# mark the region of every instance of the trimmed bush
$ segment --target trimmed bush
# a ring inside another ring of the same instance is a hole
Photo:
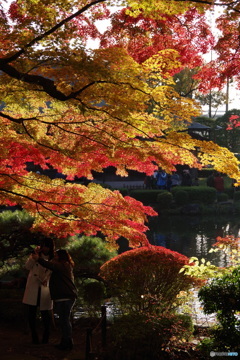
[[[169,209],[171,206],[173,200],[173,196],[171,192],[165,191],[166,192],[162,192],[157,195],[157,202],[161,210],[162,209]]]
[[[100,274],[107,283],[112,296],[118,300],[119,306],[123,313],[128,312],[142,311],[146,310],[151,313],[159,314],[171,311],[177,306],[177,296],[180,291],[188,290],[192,286],[195,279],[190,277],[179,271],[184,265],[189,263],[189,259],[183,255],[160,246],[152,246],[148,247],[143,247],[127,251],[108,261],[101,267]]]
[[[158,194],[165,192],[167,191],[165,190],[150,189],[152,190],[143,189],[145,190],[131,190],[129,195],[137,200],[142,202],[142,203],[147,205],[152,203],[156,203]]]
[[[225,193],[228,195],[229,199],[233,199],[234,197],[235,190],[234,187],[225,187],[224,192]]]
[[[240,191],[236,191],[234,195],[234,201],[237,201],[235,202],[240,201]]]
[[[174,196],[174,199],[177,206],[187,205],[185,204],[189,203],[189,193],[186,191],[179,189],[179,191],[177,191],[173,192]]]
[[[121,189],[117,189],[122,195],[123,196],[129,196],[129,189],[125,188],[119,188]]]
[[[221,194],[217,194],[217,201],[220,202],[225,202],[229,200],[229,198],[228,194],[224,193],[219,193]]]
[[[172,189],[172,193],[175,200],[175,197],[178,191],[185,191],[188,193],[189,197],[189,202],[191,203],[195,203],[212,204],[216,200],[216,196],[217,194],[216,189],[211,187],[205,186],[194,186],[186,187],[182,186],[182,187],[179,186]]]

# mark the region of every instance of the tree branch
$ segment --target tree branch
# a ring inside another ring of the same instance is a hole
[[[2,64],[6,64],[14,61],[22,55],[26,50],[27,49],[31,47],[40,41],[53,33],[64,25],[80,15],[86,11],[91,7],[99,3],[102,3],[107,1],[105,0],[95,0],[90,3],[84,6],[84,7],[77,11],[75,13],[64,19],[47,31],[39,35],[32,40],[27,44],[20,50],[12,56],[1,59],[0,60],[0,65]]]

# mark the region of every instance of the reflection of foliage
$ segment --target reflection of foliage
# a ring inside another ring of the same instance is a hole
[[[217,241],[209,251],[209,253],[213,253],[222,252],[226,255],[227,263],[227,267],[224,268],[213,265],[210,261],[206,261],[204,258],[200,260],[195,257],[190,258],[189,264],[184,266],[180,271],[185,271],[188,275],[195,276],[199,278],[207,280],[210,278],[216,278],[221,277],[226,274],[231,273],[235,268],[235,267],[239,266],[240,258],[240,250],[239,243],[240,239],[238,236],[237,238],[231,235],[227,235],[227,236],[223,238],[221,237],[217,237]]]
[[[160,246],[150,246],[128,251],[110,260],[101,267],[100,274],[108,284],[112,295],[118,299],[123,312],[128,311],[147,311],[151,313],[164,313],[173,310],[177,305],[177,296],[180,291],[188,290],[194,282],[194,278],[178,272],[188,261],[188,257]]]

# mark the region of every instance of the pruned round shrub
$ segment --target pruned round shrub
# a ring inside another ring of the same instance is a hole
[[[189,203],[189,193],[188,195],[187,191],[181,190],[174,192],[174,197],[175,203],[179,206],[185,205],[185,204]]]
[[[173,196],[172,193],[168,192],[169,191],[165,191],[160,193],[157,195],[157,202],[161,210],[162,209],[169,209],[171,205],[173,200]]]
[[[181,186],[183,187],[178,186],[171,189],[172,193],[176,202],[176,197],[178,192],[181,191],[185,191],[188,193],[189,197],[189,202],[192,203],[196,203],[211,204],[215,202],[217,193],[216,189],[211,187],[205,186]]]
[[[148,205],[152,203],[156,203],[157,201],[157,197],[159,193],[165,192],[164,190],[154,189],[145,189],[141,190],[131,190],[130,192],[130,196],[137,200],[142,202],[143,204]]]
[[[129,189],[125,188],[121,188],[117,190],[123,195],[121,196],[129,196]]]
[[[240,191],[236,191],[234,195],[234,201],[240,201]]]
[[[107,283],[113,297],[117,298],[119,305],[123,312],[146,310],[155,313],[159,313],[171,311],[176,305],[177,296],[180,291],[188,290],[192,285],[195,279],[184,274],[184,272],[179,272],[182,267],[189,262],[189,259],[183,255],[160,246],[148,246],[139,248],[125,252],[110,260],[103,265],[100,270],[100,274]]]
[[[229,200],[229,198],[228,194],[224,193],[220,193],[218,194],[217,195],[217,201],[220,202],[225,202]]]

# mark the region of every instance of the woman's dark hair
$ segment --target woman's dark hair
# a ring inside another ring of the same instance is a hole
[[[49,260],[53,259],[55,250],[55,243],[53,239],[51,238],[46,237],[42,239],[40,245],[40,252],[43,247],[48,247],[49,249]]]
[[[71,257],[69,253],[64,249],[60,249],[56,251],[56,252],[58,256],[59,261],[64,263],[65,262],[69,262],[72,267],[74,266],[74,262]]]

